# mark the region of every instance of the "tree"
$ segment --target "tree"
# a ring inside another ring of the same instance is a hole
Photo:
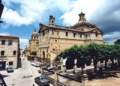
[[[88,50],[88,54],[90,57],[89,58],[93,59],[94,69],[95,72],[97,69],[97,64],[99,60],[100,62],[99,54],[99,50],[98,52],[99,48],[99,45],[95,44],[90,44],[90,46],[89,44],[87,48]]]
[[[84,71],[83,71],[85,67],[86,61],[86,56],[85,58],[86,53],[85,52],[86,48],[82,46],[78,47],[77,51],[78,49],[77,58],[77,65],[76,63],[77,67],[81,67],[81,73],[83,74]]]
[[[105,62],[105,70],[107,67],[108,62],[110,59],[112,63],[112,67],[116,68],[113,66],[115,66],[114,63],[115,65],[114,61],[117,60],[117,63],[120,67],[120,45],[103,45],[93,44],[89,44],[91,45],[83,46],[76,46],[76,45],[68,49],[67,49],[59,55],[59,56],[63,58],[67,58],[66,66],[68,69],[73,68],[75,64],[74,61],[76,58],[77,60],[77,67],[81,67],[82,71],[84,69],[85,65],[89,66],[92,62],[93,59],[94,69],[95,73],[98,67],[97,64],[98,66],[98,62],[100,62],[100,64],[104,62]]]
[[[75,45],[76,46],[71,47],[70,49],[66,49],[65,51],[61,53],[63,55],[60,55],[64,58],[62,59],[67,58],[66,65],[67,70],[68,69],[72,69],[73,68],[75,64],[74,65],[74,61],[78,56],[78,51],[79,47]]]

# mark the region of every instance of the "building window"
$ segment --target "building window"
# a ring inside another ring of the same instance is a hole
[[[16,51],[13,51],[13,55],[16,55]]]
[[[80,38],[82,38],[82,34],[80,34]]]
[[[2,40],[2,43],[0,44],[5,45],[5,40]]]
[[[55,51],[54,47],[53,50],[54,51]]]
[[[45,31],[42,32],[43,36],[45,35]]]
[[[31,55],[36,56],[37,54],[37,52],[31,52]]]
[[[57,40],[54,41],[57,42]]]
[[[43,60],[45,57],[45,51],[41,52],[43,53]]]
[[[10,60],[9,65],[13,65],[13,62],[11,61]]]
[[[5,55],[5,51],[1,51],[1,56],[4,56]]]
[[[96,33],[96,38],[98,35],[98,33]]]
[[[89,37],[87,36],[89,35],[85,34],[85,38]]]
[[[8,45],[12,45],[12,41],[10,41],[12,40],[8,41]]]
[[[36,42],[37,46],[39,43],[40,42]]]
[[[66,32],[66,36],[68,36],[68,32]]]
[[[73,33],[74,38],[76,35],[76,33]]]
[[[84,31],[83,27],[81,30],[82,31]]]

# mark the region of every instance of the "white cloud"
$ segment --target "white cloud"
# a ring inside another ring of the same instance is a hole
[[[3,2],[8,4],[5,4],[5,8],[2,15],[2,19],[7,23],[13,25],[19,25],[17,26],[21,25],[25,24],[23,25],[28,25],[34,23],[36,21],[37,21],[41,20],[42,16],[46,9],[44,4],[39,0],[21,0],[23,1],[19,0],[15,1],[16,0],[11,0],[7,1],[5,0],[5,2]],[[10,9],[9,6],[10,5],[13,3],[11,2],[18,3],[20,4],[20,8],[17,10]]]
[[[118,11],[113,12],[110,17],[110,19],[111,17],[113,21],[113,19],[120,22],[120,16],[119,18],[120,12],[120,10],[116,10]]]
[[[75,24],[78,20],[78,15],[81,11],[85,12],[87,19],[90,20],[90,17],[91,19],[94,14],[93,13],[100,8],[101,4],[102,4],[103,0],[75,0],[71,5],[69,8],[69,11],[67,11],[63,14],[61,18],[63,19],[63,24],[71,25]]]
[[[6,22],[14,25],[18,25],[25,24],[27,25],[32,23],[36,21],[42,21],[44,16],[45,15],[49,14],[50,11],[54,11],[55,9],[59,9],[64,14],[60,17],[63,19],[63,24],[65,24],[69,25],[73,24],[77,22],[78,18],[77,13],[78,15],[81,11],[81,10],[87,14],[87,18],[89,18],[90,20],[90,18],[96,9],[98,9],[98,6],[99,8],[103,0],[91,0],[93,1],[89,0],[46,0],[48,1],[44,0],[5,0],[3,1],[8,4],[6,4],[6,9],[5,9],[3,14],[3,18]],[[13,2],[15,3],[19,3],[20,5],[19,12],[15,10],[9,9],[11,8],[7,8],[7,6],[12,4]]]
[[[3,20],[4,21],[9,24],[16,25],[29,24],[33,21],[31,18],[24,17],[19,14],[15,11],[7,8],[4,8],[4,11],[2,16]]]
[[[17,3],[21,3],[21,0],[2,0],[2,2],[4,5],[11,6],[11,4],[12,2]]]
[[[0,33],[0,35],[5,36],[10,36],[11,34],[4,32],[6,33]]]

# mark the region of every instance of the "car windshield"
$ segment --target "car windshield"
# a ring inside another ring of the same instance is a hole
[[[47,79],[47,77],[42,75],[43,76],[38,77],[41,79]]]

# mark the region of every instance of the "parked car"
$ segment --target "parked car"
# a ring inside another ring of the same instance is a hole
[[[52,72],[44,70],[43,74],[48,75],[46,76],[51,75],[55,73]]]
[[[52,73],[53,75],[55,73],[55,69],[53,68],[48,68],[48,71]]]
[[[14,72],[14,71],[13,67],[7,67],[7,72],[9,73]]]
[[[41,76],[35,78],[35,83],[39,86],[50,86],[49,83],[50,83],[47,77],[48,76],[43,75],[39,75]]]
[[[40,67],[40,63],[38,62],[32,62],[31,65],[36,67]]]

